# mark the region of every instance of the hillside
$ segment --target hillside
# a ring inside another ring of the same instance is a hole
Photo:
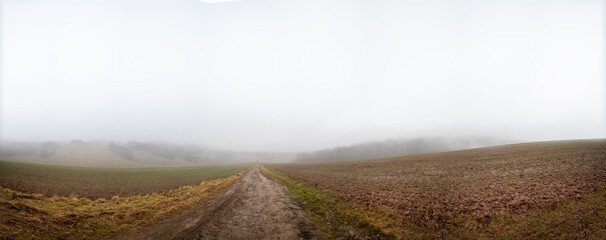
[[[156,167],[179,166],[190,166],[210,164],[218,164],[248,162],[253,162],[259,160],[273,162],[292,162],[295,154],[289,153],[255,152],[240,152],[221,150],[193,145],[179,145],[163,143],[152,143],[131,141],[126,143],[116,142],[86,142],[78,140],[67,142],[0,142],[0,160],[4,160],[28,163],[34,163],[52,165],[88,167]]]
[[[299,153],[296,160],[298,162],[333,162],[352,161],[368,159],[383,158],[418,154],[442,152],[460,150],[499,145],[514,142],[510,140],[495,139],[486,137],[469,137],[467,138],[427,138],[405,139],[394,139],[369,142],[347,146],[341,146],[329,149]]]
[[[370,160],[333,163],[297,164],[266,164],[267,167],[292,179],[291,190],[306,188],[298,195],[310,198],[308,194],[316,188],[318,194],[338,203],[345,209],[356,209],[347,216],[364,216],[365,221],[387,233],[404,238],[424,238],[443,237],[466,238],[472,237],[499,238],[576,238],[586,236],[605,237],[606,201],[606,140],[579,140],[571,141],[528,143],[431,154],[426,154]],[[334,204],[323,205],[312,205],[312,209],[321,209],[316,213],[328,219],[334,212]]]

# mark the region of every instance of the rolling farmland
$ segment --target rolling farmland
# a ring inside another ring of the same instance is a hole
[[[266,164],[266,166],[308,186],[329,191],[332,199],[354,209],[384,231],[396,236],[417,238],[450,236],[459,237],[522,237],[528,235],[537,237],[590,236],[604,236],[606,188],[606,140],[583,140],[577,141],[547,142],[518,144],[442,153],[348,162],[309,164]]]
[[[164,168],[93,168],[54,166],[0,161],[0,234],[16,238],[71,237],[111,238],[121,236],[198,236],[232,234],[220,231],[228,221],[255,228],[241,234],[260,236],[269,228],[275,235],[295,225],[300,229],[290,233],[307,238],[334,239],[505,238],[606,238],[606,140],[568,141],[527,143],[449,152],[349,162],[269,164],[251,169],[249,164]],[[265,220],[278,215],[293,221],[280,227]],[[290,201],[291,208],[302,210],[294,214],[275,206]],[[277,183],[270,183],[267,179],[283,184],[292,193],[293,199]],[[266,210],[270,208],[275,210],[270,215]],[[267,193],[273,193],[272,197],[266,199]]]
[[[67,196],[84,197],[92,199],[141,195],[165,191],[183,186],[198,184],[203,181],[229,176],[251,166],[252,163],[221,165],[213,165],[186,167],[144,168],[94,168],[57,166],[0,161],[0,187],[8,188],[22,192],[42,194],[48,197],[55,195],[60,196]]]
[[[606,1],[448,1],[258,1],[236,0],[154,1],[0,1],[0,240],[41,239],[145,239],[292,240],[525,239],[606,239],[606,50]]]

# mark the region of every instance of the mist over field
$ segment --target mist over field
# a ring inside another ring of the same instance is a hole
[[[292,162],[296,157],[294,153],[270,152],[246,152],[225,150],[195,145],[176,144],[157,142],[139,142],[135,141],[123,142],[94,141],[90,142],[79,140],[73,140],[68,142],[56,141],[34,142],[12,141],[5,141],[0,144],[0,159],[19,162],[86,167],[167,167],[218,164],[228,164],[259,161],[270,162]]]
[[[128,0],[0,0],[0,239],[606,239],[606,0]]]
[[[126,159],[137,159],[137,146],[128,143],[168,143],[176,145],[196,145],[236,152],[309,152],[394,139],[474,139],[486,137],[508,142],[598,138],[606,137],[605,30],[604,1],[381,1],[280,1],[272,0],[208,1],[183,0],[179,1],[33,1],[1,0],[0,67],[0,138],[7,142],[68,142],[78,139],[88,142],[103,141],[106,149]],[[156,151],[152,156],[167,157]],[[121,143],[109,148],[111,142]],[[452,148],[430,147],[439,150]]]
[[[430,153],[443,152],[500,145],[515,143],[515,141],[503,139],[497,139],[486,137],[476,137],[474,138],[427,138],[405,139],[394,139],[356,144],[348,146],[340,146],[329,149],[325,149],[317,151],[303,152],[296,154],[296,162],[337,162],[394,157],[399,156]]]

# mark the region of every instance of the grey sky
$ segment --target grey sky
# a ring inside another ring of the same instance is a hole
[[[291,151],[308,150],[388,138],[436,136],[494,136],[524,140],[539,140],[606,137],[605,30],[605,2],[597,0],[575,1],[548,0],[494,1],[334,1],[242,0],[210,4],[195,0],[98,1],[0,0],[2,5],[0,125],[2,138],[12,140],[67,140],[71,139],[146,140],[202,144],[226,149]]]

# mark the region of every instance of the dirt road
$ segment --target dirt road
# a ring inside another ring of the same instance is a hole
[[[196,208],[177,216],[160,221],[125,237],[131,239],[261,239],[314,239],[308,219],[300,208],[293,201],[285,187],[266,178],[260,173],[258,163],[239,180],[227,191],[210,198]]]

